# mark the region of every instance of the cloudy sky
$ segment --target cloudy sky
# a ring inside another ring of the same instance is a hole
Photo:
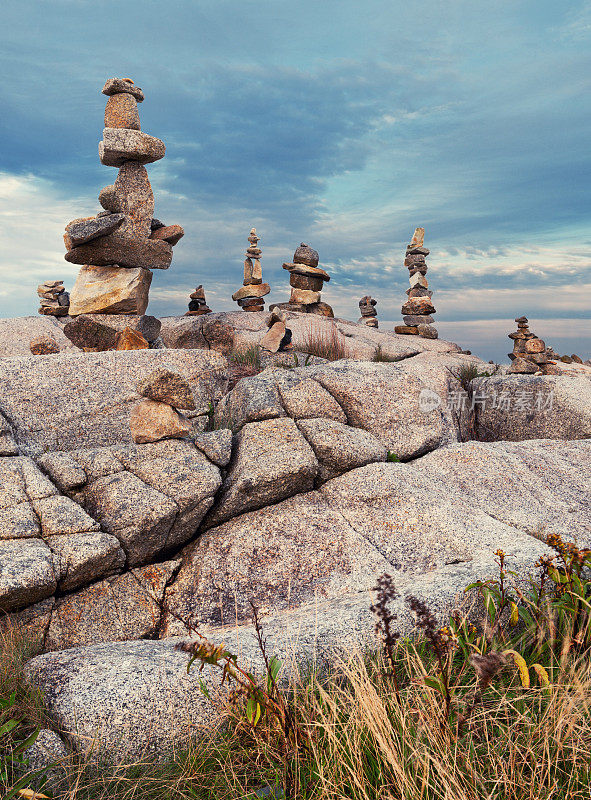
[[[96,213],[98,190],[115,179],[115,169],[101,166],[97,155],[106,98],[99,92],[108,76],[131,77],[146,93],[140,109],[143,130],[166,141],[166,159],[148,167],[156,198],[156,217],[185,227],[169,271],[155,271],[149,312],[159,315],[184,313],[191,290],[201,282],[213,310],[237,308],[229,296],[241,285],[243,252],[251,225],[261,234],[264,276],[271,284],[270,302],[288,299],[288,274],[280,268],[301,240],[315,247],[332,278],[322,295],[338,315],[357,320],[359,297],[374,295],[383,329],[398,323],[408,275],[402,263],[405,245],[417,225],[424,225],[439,333],[484,357],[505,361],[514,317],[527,314],[533,330],[559,351],[591,357],[591,229],[590,222],[591,2],[564,0],[265,0],[182,0],[165,4],[151,0],[5,0],[2,5],[0,114],[0,316],[36,314],[36,283],[61,278],[71,288],[78,268],[63,261],[62,229],[70,219]]]

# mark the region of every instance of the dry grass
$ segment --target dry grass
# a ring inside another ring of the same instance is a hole
[[[336,361],[350,358],[351,354],[345,338],[333,322],[329,321],[323,324],[312,321],[304,334],[302,344],[298,347],[302,352],[325,359],[329,361]]]

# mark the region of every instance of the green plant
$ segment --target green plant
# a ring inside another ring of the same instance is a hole
[[[471,393],[471,383],[474,379],[482,377],[490,377],[496,373],[499,369],[501,365],[495,364],[493,369],[490,371],[479,372],[477,364],[471,363],[467,363],[459,366],[456,370],[448,369],[450,373],[460,384],[464,390],[470,395]]]
[[[228,359],[231,363],[247,366],[260,371],[262,369],[261,358],[261,350],[259,345],[253,344],[244,347],[233,349],[228,355]]]
[[[396,463],[401,463],[401,459],[392,451],[387,451],[386,460],[387,462]]]

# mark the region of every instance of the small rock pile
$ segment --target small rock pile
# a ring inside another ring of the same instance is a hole
[[[270,285],[262,282],[261,249],[257,246],[260,239],[256,233],[256,229],[252,228],[248,237],[249,245],[246,250],[244,264],[244,278],[242,288],[233,294],[232,298],[244,311],[253,312],[264,311],[264,298],[270,291]]]
[[[99,195],[99,201],[104,210],[93,217],[74,220],[67,225],[64,240],[67,251],[65,257],[68,262],[82,265],[70,298],[69,316],[85,314],[135,315],[142,316],[146,310],[153,269],[168,269],[172,259],[172,247],[183,235],[183,229],[177,225],[166,226],[154,217],[154,197],[145,165],[161,159],[166,153],[163,141],[140,131],[138,103],[144,100],[144,92],[130,79],[111,78],[101,90],[108,98],[105,111],[105,126],[99,148],[101,164],[119,168],[114,184],[103,188]]]
[[[512,363],[508,371],[512,374],[555,374],[559,371],[555,366],[555,362],[550,360],[545,343],[529,330],[528,319],[523,316],[515,319],[519,329],[507,336],[514,341],[513,352],[508,354]]]
[[[188,310],[185,314],[185,316],[198,315],[202,315],[211,313],[211,309],[207,306],[204,290],[202,284],[196,287],[195,291],[190,294],[190,300]]]
[[[179,413],[176,409],[195,410],[196,406],[189,384],[182,376],[169,370],[161,368],[153,371],[144,379],[137,383],[137,391],[143,398],[132,410],[130,417],[131,434],[134,442],[139,444],[154,442],[170,438],[183,439],[188,437],[192,429],[191,421]]]
[[[427,338],[434,339],[438,338],[437,329],[432,325],[433,321],[432,315],[437,312],[432,303],[432,291],[428,289],[426,257],[430,251],[424,247],[424,228],[418,226],[415,230],[411,243],[407,246],[404,264],[408,267],[410,279],[410,288],[406,291],[408,299],[401,309],[403,316],[404,325],[395,326],[394,333],[406,335],[417,335]]]
[[[283,269],[289,271],[290,275],[291,295],[288,303],[277,304],[271,308],[278,307],[285,310],[312,313],[328,317],[334,317],[333,309],[327,304],[321,301],[321,293],[324,281],[329,281],[330,277],[327,272],[318,267],[319,261],[319,253],[305,243],[301,243],[294,253],[293,262],[283,264]]]
[[[63,281],[46,281],[38,286],[37,291],[40,301],[40,306],[38,313],[43,315],[64,316],[69,315],[70,295],[64,288]]]
[[[378,328],[377,312],[375,308],[377,301],[369,296],[364,296],[359,302],[361,317],[358,321],[358,323],[362,323],[370,327]]]
[[[268,331],[263,338],[260,344],[263,349],[273,353],[291,348],[292,331],[286,327],[287,315],[278,308],[274,308],[267,321]]]

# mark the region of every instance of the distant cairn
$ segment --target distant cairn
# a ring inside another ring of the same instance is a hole
[[[438,338],[437,329],[432,325],[433,321],[432,314],[437,312],[432,303],[432,291],[428,289],[426,257],[430,251],[424,245],[425,228],[417,227],[410,243],[407,247],[404,265],[409,269],[410,287],[406,292],[408,299],[401,309],[404,325],[395,326],[394,333],[406,335],[416,335],[426,338],[434,339]]]

